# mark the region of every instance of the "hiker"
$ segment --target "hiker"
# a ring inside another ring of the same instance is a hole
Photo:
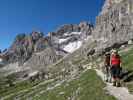
[[[117,50],[112,50],[111,58],[110,61],[111,67],[111,71],[113,79],[113,86],[115,86],[119,87],[120,85],[120,78],[121,64],[121,60]]]
[[[104,64],[105,72],[105,81],[107,82],[111,82],[111,77],[110,64],[110,53],[106,53],[105,56]]]

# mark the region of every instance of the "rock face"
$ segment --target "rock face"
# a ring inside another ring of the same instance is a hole
[[[133,20],[132,22],[133,16],[133,1],[131,0],[106,0],[105,3],[105,4],[100,14],[97,18],[96,21],[96,25],[93,36],[94,36],[94,39],[98,41],[99,47],[97,48],[104,48],[112,45],[116,43],[123,43],[128,41],[129,40],[133,39]]]
[[[53,32],[49,33],[49,35],[51,39],[53,47],[62,49],[63,50],[66,52],[71,53],[81,47],[82,44],[85,39],[86,41],[87,37],[89,37],[91,34],[93,29],[93,25],[86,22],[82,22],[78,25],[74,25],[70,24],[71,25],[65,25],[61,27],[55,32]]]
[[[57,55],[54,49],[50,47],[47,47],[46,49],[40,52],[36,53],[34,53],[30,59],[26,62],[25,62],[24,66],[27,67],[31,67],[32,69],[36,69],[37,70],[41,68],[44,68],[49,65],[55,62],[61,58],[61,56]]]
[[[102,11],[101,10],[100,14],[103,14],[109,11],[109,9],[113,6],[111,5],[117,4],[123,1],[124,0],[105,0],[105,2],[103,6]]]
[[[47,36],[44,36],[44,34],[40,32],[36,32],[34,31],[30,34],[18,34],[15,39],[13,43],[10,48],[7,49],[2,52],[2,55],[4,55],[8,63],[2,71],[6,71],[7,69],[7,72],[11,73],[19,71],[27,70],[28,71],[30,70],[32,73],[32,70],[40,70],[42,69],[47,70],[47,66],[48,66],[56,62],[67,54],[72,53],[76,50],[79,49],[87,38],[88,37],[92,37],[93,25],[89,23],[85,22],[81,22],[78,26],[78,24],[73,25],[73,24],[64,25],[60,27],[57,31],[49,33]],[[13,65],[14,67],[11,66]]]
[[[30,35],[22,34],[17,35],[15,40],[14,42],[11,46],[5,53],[5,54],[7,57],[8,62],[10,63],[19,62],[21,64],[22,64],[31,57],[31,55],[35,52],[39,52],[37,51],[43,50],[50,44],[48,40],[44,37],[43,38],[43,33],[37,32],[32,32]]]
[[[56,62],[61,58],[65,56],[67,54],[71,53],[80,48],[83,42],[84,41],[88,38],[86,37],[90,37],[93,29],[93,25],[90,24],[86,22],[82,22],[78,25],[74,25],[70,24],[71,25],[65,25],[59,28],[56,32],[52,32],[48,34],[49,35],[45,37],[47,38],[45,39],[42,38],[37,41],[36,44],[38,47],[35,46],[35,52],[37,49],[37,51],[39,50],[39,52],[36,52],[32,54],[31,58],[27,61],[25,62],[24,66],[31,67],[33,68],[31,69],[38,69],[42,68],[46,70],[48,65],[52,64]],[[38,49],[39,46],[44,48],[46,49],[41,50]]]

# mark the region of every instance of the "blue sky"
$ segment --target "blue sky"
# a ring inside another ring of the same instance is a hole
[[[13,41],[16,35],[20,33],[28,33],[32,31],[33,30],[39,30],[44,32],[45,34],[52,31],[55,31],[60,25],[67,24],[71,23],[74,24],[78,23],[82,21],[89,21],[93,23],[95,23],[95,18],[98,14],[104,2],[104,0],[0,0],[0,49],[8,48],[11,44]]]

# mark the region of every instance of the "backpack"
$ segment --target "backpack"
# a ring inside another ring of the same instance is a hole
[[[104,60],[105,65],[111,66],[110,65],[110,54],[106,55],[105,56],[105,62]]]

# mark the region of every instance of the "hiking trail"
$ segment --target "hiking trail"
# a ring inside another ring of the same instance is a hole
[[[111,85],[113,84],[109,83],[106,83],[105,91],[106,89],[109,93],[111,95],[115,97],[117,98],[115,99],[122,100],[133,100],[133,95],[129,93],[128,89],[125,87],[115,87]],[[98,76],[100,76],[104,82],[104,74],[101,70],[97,69],[95,69],[96,72]]]

